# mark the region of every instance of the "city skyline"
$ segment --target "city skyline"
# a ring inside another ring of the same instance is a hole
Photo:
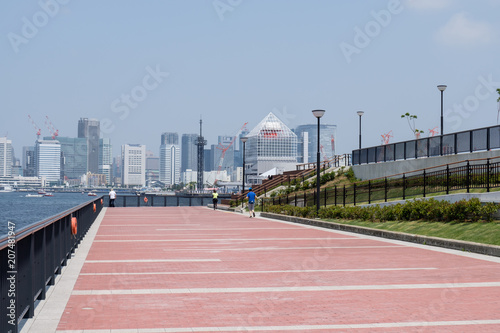
[[[363,147],[380,144],[383,134],[392,133],[391,142],[410,140],[413,134],[401,114],[419,115],[415,125],[426,136],[440,124],[440,93],[435,86],[443,84],[448,86],[444,94],[444,133],[496,125],[498,112],[496,89],[500,87],[500,71],[497,58],[500,50],[500,24],[497,17],[500,1],[430,0],[319,1],[287,0],[242,2],[222,0],[202,2],[184,1],[130,1],[125,5],[117,0],[110,0],[103,4],[94,0],[82,2],[55,0],[27,2],[7,2],[0,14],[0,45],[4,51],[0,55],[2,110],[0,134],[12,140],[17,157],[24,146],[34,145],[36,132],[26,116],[31,115],[46,137],[45,121],[47,115],[61,136],[76,137],[74,119],[83,117],[101,120],[102,137],[108,137],[115,145],[141,143],[158,152],[157,134],[162,132],[197,133],[200,115],[204,123],[204,137],[213,145],[219,135],[233,136],[246,121],[251,129],[269,112],[273,112],[290,128],[315,123],[310,110],[325,109],[322,123],[337,125],[336,152],[347,154],[358,147],[358,111],[363,110]]]

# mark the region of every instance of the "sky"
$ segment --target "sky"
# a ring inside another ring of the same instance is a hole
[[[299,125],[317,123],[311,111],[315,109],[326,109],[321,123],[337,125],[336,149],[338,154],[349,153],[358,147],[359,118],[355,111],[362,110],[362,147],[378,146],[385,133],[392,143],[414,138],[412,127],[424,131],[423,138],[440,127],[441,95],[436,85],[444,84],[444,133],[496,125],[498,113],[496,88],[500,88],[500,0],[372,0],[368,1],[336,0],[151,0],[147,1],[119,0],[32,0],[3,2],[0,14],[0,135],[12,140],[16,156],[21,157],[22,147],[35,144],[36,132],[27,115],[42,129],[42,137],[51,135],[45,124],[47,116],[61,136],[76,137],[78,120],[83,117],[100,119],[103,137],[111,138],[114,156],[119,156],[122,143],[143,144],[158,155],[162,132],[198,133],[200,116],[208,144],[217,144],[217,135],[235,136],[246,122],[249,131],[271,111],[292,129]],[[418,116],[413,126],[400,116],[407,113]]]

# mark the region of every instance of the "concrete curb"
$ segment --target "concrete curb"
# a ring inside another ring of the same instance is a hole
[[[500,246],[488,245],[477,243],[453,240],[440,238],[409,234],[370,228],[348,225],[332,222],[328,222],[320,220],[303,218],[263,212],[259,215],[263,217],[281,220],[289,222],[297,223],[338,230],[391,239],[415,243],[420,244],[446,248],[492,256],[500,257]]]

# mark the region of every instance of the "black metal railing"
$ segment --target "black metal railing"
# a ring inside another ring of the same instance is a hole
[[[465,131],[396,143],[354,150],[352,152],[352,164],[354,165],[412,159],[448,155],[462,153],[468,153],[482,151],[487,151],[500,148],[500,125],[495,126]]]
[[[103,207],[102,197],[99,197],[92,201],[85,203],[47,219],[21,229],[17,231],[14,223],[8,222],[8,235],[0,240],[0,270],[1,310],[0,331],[17,333],[22,319],[33,317],[36,301],[45,299],[47,287],[54,284],[56,276],[61,273],[62,267],[66,265],[71,256]],[[77,225],[76,234],[72,233],[72,218],[76,218]]]
[[[338,205],[348,205],[369,204],[379,202],[386,202],[391,200],[424,197],[431,194],[439,193],[448,194],[455,191],[464,190],[468,193],[473,189],[482,189],[488,193],[494,188],[500,187],[500,157],[485,159],[471,160],[438,166],[395,175],[388,177],[356,182],[351,185],[334,186],[323,188],[319,194],[321,206]],[[261,199],[262,210],[268,204],[278,205],[287,204],[303,207],[316,206],[316,191],[299,191],[290,194]]]
[[[114,203],[116,207],[141,207],[152,206],[156,207],[179,206],[203,206],[212,203],[212,194],[194,194],[172,195],[150,194],[142,194],[138,195],[128,194],[122,194],[118,193]],[[103,195],[103,202],[106,207],[109,207],[109,195]],[[219,200],[224,199],[228,199],[232,196],[229,194],[219,194]]]

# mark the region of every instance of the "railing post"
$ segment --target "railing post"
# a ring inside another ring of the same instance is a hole
[[[295,201],[295,208],[297,205],[297,194],[295,191],[295,198],[294,203]]]
[[[307,198],[306,193],[304,190],[303,197],[303,207],[306,207],[307,205]]]
[[[353,183],[353,205],[356,206],[356,183]]]
[[[127,196],[125,196],[127,195],[123,196],[124,200],[124,207],[126,207],[126,200]]]
[[[490,148],[490,133],[491,127],[489,127],[488,129],[487,127],[487,132],[486,143],[487,151],[488,151],[492,150]]]
[[[447,164],[446,167],[446,194],[449,194],[449,180],[450,176],[449,171],[449,164]]]
[[[369,180],[368,183],[368,204],[371,204],[371,180]]]
[[[467,160],[467,164],[466,179],[466,185],[467,193],[469,193],[470,189],[470,164],[469,160]]]
[[[337,185],[335,185],[334,189],[334,193],[335,197],[334,202],[335,206],[337,206]]]
[[[487,192],[490,192],[490,158],[488,158],[487,161],[487,171],[486,178],[487,188]]]
[[[405,200],[405,196],[406,184],[406,180],[405,173],[403,173],[403,192],[402,197],[403,195],[403,200]]]
[[[387,194],[388,190],[387,177],[385,177],[384,180],[384,201],[387,202]]]
[[[164,196],[164,207],[168,206],[167,205],[167,198],[168,197]]]
[[[458,134],[454,133],[454,154],[457,154],[458,153],[457,144],[457,135]]]
[[[344,185],[343,188],[343,205],[345,208],[346,194],[346,185]]]
[[[137,197],[137,207],[140,207],[141,205],[141,199],[140,201],[141,197],[140,195],[138,196]]]
[[[326,208],[327,204],[327,189],[325,186],[324,191],[324,205]]]
[[[423,196],[425,199],[426,195],[426,171],[424,168],[423,173]]]

